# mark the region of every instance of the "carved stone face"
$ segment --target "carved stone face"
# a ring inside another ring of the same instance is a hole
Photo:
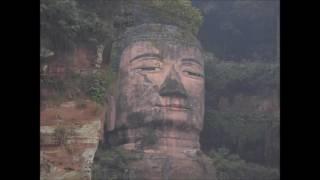
[[[129,127],[133,124],[137,124],[141,125],[154,122],[173,127],[185,127],[193,129],[200,133],[203,124],[204,102],[204,80],[203,59],[201,51],[198,48],[162,42],[146,41],[140,41],[131,44],[124,50],[121,57],[119,75],[119,92],[117,102],[116,127],[126,126]]]

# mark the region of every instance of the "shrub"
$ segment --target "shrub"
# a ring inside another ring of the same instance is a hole
[[[82,82],[81,83],[81,88],[89,97],[91,99],[96,102],[100,104],[104,104],[105,96],[111,84],[114,80],[115,76],[115,73],[110,69],[112,68],[108,68],[104,71],[99,71],[95,73],[89,75],[83,78]]]
[[[66,87],[65,82],[61,79],[57,77],[51,76],[53,77],[43,76],[42,76],[40,80],[40,84],[41,88],[48,88],[56,91],[57,92],[63,93],[65,91]]]

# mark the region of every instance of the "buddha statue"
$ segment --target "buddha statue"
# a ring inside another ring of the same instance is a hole
[[[194,35],[173,25],[155,24],[142,24],[128,29],[119,40],[113,53],[116,54],[113,61],[118,72],[117,93],[111,107],[115,109],[108,119],[106,137],[109,146],[119,148],[126,152],[141,154],[141,158],[128,163],[127,174],[127,179],[163,180],[174,179],[216,180],[215,171],[210,158],[200,151],[199,136],[203,126],[205,85],[204,72],[204,60],[203,53],[200,43]]]

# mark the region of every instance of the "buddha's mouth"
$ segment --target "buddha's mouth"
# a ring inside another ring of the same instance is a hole
[[[164,105],[158,104],[155,106],[158,107],[163,108],[171,110],[183,111],[187,111],[191,110],[191,108],[185,105],[179,104],[168,104]]]

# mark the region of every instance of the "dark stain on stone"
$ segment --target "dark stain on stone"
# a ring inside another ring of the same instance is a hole
[[[129,127],[134,128],[140,127],[143,126],[144,121],[145,117],[144,113],[140,112],[133,112],[129,114],[127,118],[128,120]]]
[[[169,180],[170,174],[172,173],[170,173],[172,166],[171,168],[172,164],[172,163],[169,157],[167,157],[164,161],[162,168],[162,175],[164,180]]]
[[[139,73],[142,77],[143,75],[144,81],[144,82],[151,83],[153,82],[148,78],[146,74],[140,73]]]

